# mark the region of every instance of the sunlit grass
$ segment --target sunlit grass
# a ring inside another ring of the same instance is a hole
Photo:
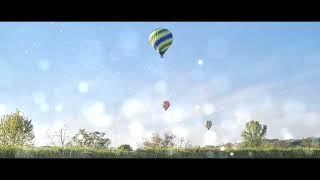
[[[252,148],[233,150],[235,149],[226,149],[222,151],[218,148],[192,147],[194,148],[178,148],[140,149],[133,151],[129,151],[106,149],[70,148],[51,147],[47,148],[37,147],[24,147],[4,146],[0,146],[0,158],[320,158],[320,148],[304,148],[300,147],[294,148]]]

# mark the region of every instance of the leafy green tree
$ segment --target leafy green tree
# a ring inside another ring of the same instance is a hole
[[[247,146],[253,147],[257,147],[261,145],[266,135],[267,130],[267,126],[266,125],[262,125],[257,121],[252,120],[252,121],[246,123],[246,126],[244,131],[242,132],[241,137],[242,137],[244,141],[244,145]]]
[[[22,146],[29,145],[33,145],[34,135],[32,122],[28,118],[24,117],[23,113],[19,110],[17,108],[16,112],[2,116],[0,120],[0,144],[3,145],[17,145]]]
[[[84,129],[80,129],[78,133],[72,137],[71,143],[70,141],[68,144],[70,146],[82,147],[91,148],[106,148],[111,144],[111,140],[108,138],[104,137],[105,135],[105,133],[96,131],[92,132],[88,132]]]
[[[127,144],[122,144],[124,145],[120,145],[117,149],[123,151],[132,151],[132,147],[131,146]]]

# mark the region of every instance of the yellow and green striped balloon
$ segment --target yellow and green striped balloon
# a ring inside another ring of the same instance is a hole
[[[171,45],[173,41],[173,37],[172,33],[168,30],[166,29],[158,28],[151,32],[150,36],[149,37],[149,42],[154,49],[159,53],[162,58],[164,54],[168,49]]]

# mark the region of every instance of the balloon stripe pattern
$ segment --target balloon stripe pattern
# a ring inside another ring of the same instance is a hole
[[[156,29],[150,34],[149,38],[149,42],[151,45],[161,56],[161,58],[168,49],[171,45],[173,41],[173,36],[171,32],[169,30],[165,29]]]
[[[211,128],[212,124],[212,122],[210,121],[206,121],[206,123],[205,127],[209,130]]]
[[[164,101],[162,105],[165,110],[166,112],[170,106],[170,102],[168,101]]]

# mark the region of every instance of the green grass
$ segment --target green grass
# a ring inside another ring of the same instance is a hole
[[[239,150],[226,149],[225,151],[221,151],[217,149],[211,148],[194,148],[184,149],[180,148],[160,149],[152,149],[138,150],[129,152],[117,150],[101,150],[81,148],[62,148],[52,147],[48,148],[24,147],[14,147],[0,146],[0,158],[320,158],[320,148],[315,149],[307,148],[294,148],[278,149],[273,148],[267,149],[237,149]],[[233,153],[233,156],[230,154]]]

